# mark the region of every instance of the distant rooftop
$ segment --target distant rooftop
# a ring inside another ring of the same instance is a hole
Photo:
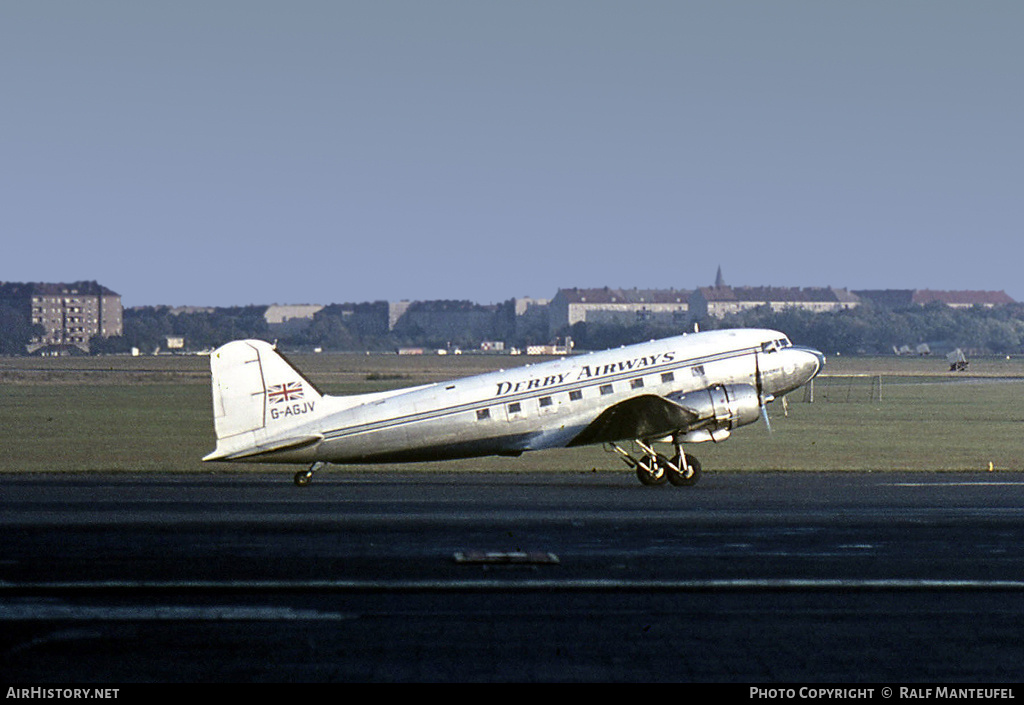
[[[22,294],[48,296],[79,295],[102,296],[120,296],[119,294],[95,281],[79,281],[70,283],[18,282],[0,282],[0,289],[12,293],[17,292]]]
[[[750,301],[825,302],[854,303],[858,301],[858,297],[845,289],[834,289],[830,287],[808,287],[804,288],[763,286],[759,287],[703,287],[698,290],[707,301]]]
[[[687,303],[691,292],[687,290],[665,289],[618,289],[606,287],[602,288],[582,289],[575,288],[558,290],[560,294],[570,303],[593,303],[597,304],[624,303],[634,304],[641,303]]]
[[[969,290],[947,291],[923,289],[888,289],[884,290],[859,290],[855,292],[858,296],[886,306],[899,306],[922,305],[938,302],[948,305],[970,306],[974,305],[993,306],[1017,303],[1003,291],[991,291]]]

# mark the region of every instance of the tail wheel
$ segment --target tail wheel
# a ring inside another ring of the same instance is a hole
[[[307,470],[299,471],[294,475],[294,482],[296,486],[303,487],[309,485],[315,472],[327,466],[327,463],[323,461],[317,461],[310,466]]]

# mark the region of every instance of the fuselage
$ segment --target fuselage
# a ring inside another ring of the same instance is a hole
[[[804,384],[819,372],[825,360],[818,351],[792,346],[785,335],[776,331],[744,329],[696,333],[419,387],[363,397],[323,397],[316,408],[295,407],[296,420],[309,416],[290,428],[288,434],[320,439],[302,446],[261,455],[260,462],[296,462],[367,463],[436,460],[493,455],[516,455],[526,451],[569,446],[603,410],[639,395],[669,396],[721,385],[754,385],[768,402]]]

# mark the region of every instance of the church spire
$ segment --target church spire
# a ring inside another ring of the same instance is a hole
[[[719,264],[715,281],[715,288],[722,288],[726,286],[723,276],[721,267]]]

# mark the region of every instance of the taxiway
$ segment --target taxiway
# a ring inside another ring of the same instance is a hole
[[[0,480],[0,670],[13,682],[433,681],[1018,682],[1024,674],[1020,628],[1024,621],[1024,473],[708,473],[695,488],[642,488],[629,472],[491,474],[333,469],[305,489],[292,486],[290,473],[183,475],[99,474],[4,475]]]

